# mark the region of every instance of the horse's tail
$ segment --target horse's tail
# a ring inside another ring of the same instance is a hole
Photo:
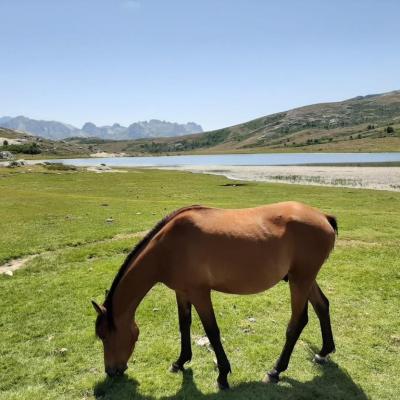
[[[332,227],[337,235],[338,235],[338,225],[336,217],[331,215],[325,215],[329,223]]]

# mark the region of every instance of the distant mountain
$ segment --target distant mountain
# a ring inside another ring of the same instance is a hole
[[[111,126],[104,126],[98,127],[94,124],[90,122],[84,124],[81,131],[87,136],[97,137],[102,139],[129,140],[143,138],[172,137],[202,132],[203,131],[201,126],[193,122],[189,122],[185,124],[181,124],[153,119],[149,121],[136,122],[126,127],[116,123]],[[81,134],[75,136],[83,136]]]
[[[0,117],[0,126],[1,124],[1,123],[5,123],[12,119],[12,117],[6,116],[2,117]]]
[[[0,118],[0,126],[5,128],[12,129],[49,139],[58,140],[73,137],[97,137],[102,139],[117,140],[129,140],[143,138],[172,137],[202,132],[202,127],[196,123],[190,122],[183,124],[174,123],[166,121],[162,121],[153,119],[149,121],[136,122],[127,127],[122,126],[116,123],[111,126],[97,126],[93,123],[89,122],[85,123],[81,129],[75,127],[71,125],[55,121],[35,120],[23,116],[11,117],[7,116]]]

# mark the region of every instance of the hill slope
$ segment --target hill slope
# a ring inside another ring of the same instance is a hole
[[[54,141],[26,134],[26,133],[10,129],[0,127],[0,151],[5,151],[13,153],[18,158],[47,158],[75,156],[81,157],[86,156],[93,152],[93,147],[89,145],[71,143],[63,141]]]
[[[316,104],[270,115],[231,127],[194,135],[189,135],[177,138],[166,138],[154,140],[141,140],[121,142],[104,142],[98,146],[106,151],[124,151],[132,154],[149,153],[173,153],[192,152],[201,153],[295,151],[400,151],[400,91],[394,91],[383,94],[361,96],[340,102]]]

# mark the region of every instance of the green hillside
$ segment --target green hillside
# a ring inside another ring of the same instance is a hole
[[[0,127],[0,152],[4,151],[11,152],[15,158],[50,158],[74,156],[88,156],[91,152],[92,147],[89,148],[89,145],[72,143],[64,141],[54,141],[26,134],[26,133],[10,129]]]
[[[218,130],[175,138],[169,138],[129,141],[103,141],[95,144],[105,151],[117,151],[131,154],[152,153],[150,154],[171,153],[279,152],[323,151],[400,151],[400,91],[394,91],[389,93],[359,97],[340,102],[315,104],[266,116],[241,124]],[[87,138],[84,142],[89,143]]]

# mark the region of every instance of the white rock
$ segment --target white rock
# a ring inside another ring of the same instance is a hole
[[[210,344],[209,339],[205,336],[203,337],[202,337],[196,340],[196,344],[199,346],[203,347],[205,346],[209,346]]]

